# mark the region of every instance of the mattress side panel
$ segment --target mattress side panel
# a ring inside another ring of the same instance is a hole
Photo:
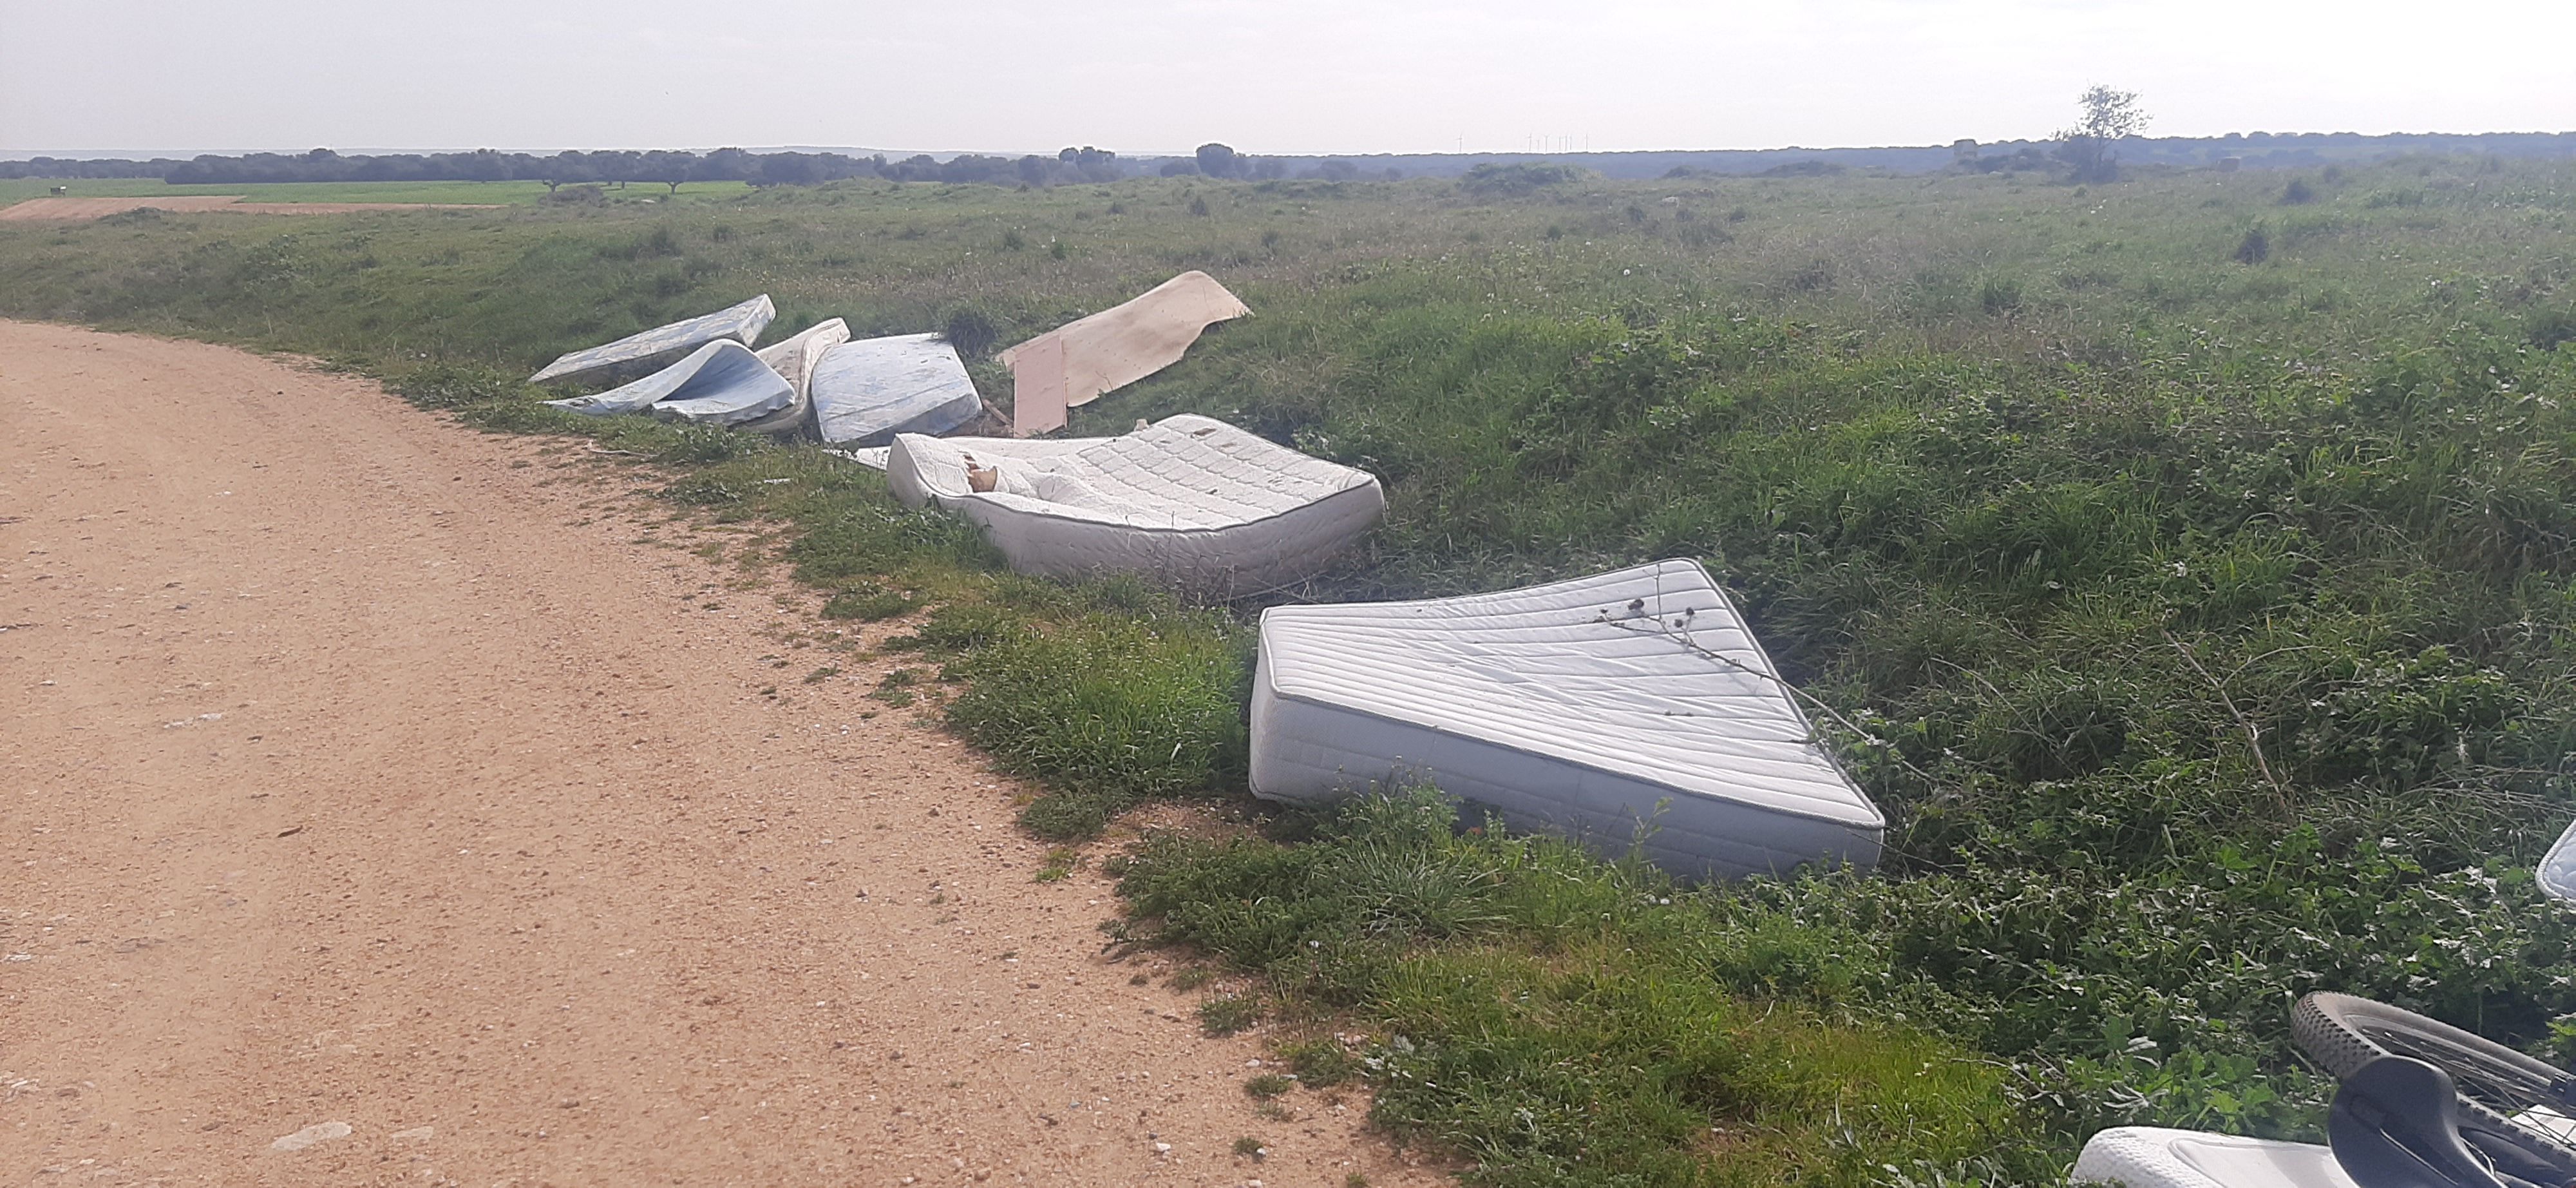
[[[1784,873],[1806,863],[1871,867],[1878,856],[1880,833],[1673,789],[1281,694],[1266,681],[1256,681],[1253,727],[1254,792],[1270,799],[1329,800],[1392,783],[1429,783],[1450,795],[1490,807],[1512,828],[1567,835],[1611,857],[1639,847],[1650,861],[1683,876],[1721,878]]]

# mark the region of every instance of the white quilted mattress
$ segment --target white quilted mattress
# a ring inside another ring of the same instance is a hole
[[[2110,1183],[2132,1188],[2357,1188],[2326,1146],[2154,1127],[2120,1127],[2099,1131],[2086,1143],[2069,1177],[2074,1184]]]
[[[594,348],[564,354],[531,377],[532,384],[566,380],[605,381],[630,377],[657,369],[713,341],[730,339],[748,347],[776,315],[771,299],[764,294],[714,313],[658,327]]]
[[[833,317],[788,338],[755,351],[757,357],[790,384],[794,395],[789,405],[736,427],[749,431],[785,436],[808,428],[815,421],[809,394],[811,373],[824,354],[850,337],[845,320]]]
[[[1112,571],[1142,572],[1194,591],[1230,598],[1272,589],[1312,576],[1384,514],[1384,493],[1373,475],[1282,447],[1210,417],[1182,414],[1120,437],[1058,441],[934,438],[910,433],[897,437],[888,457],[889,484],[912,507],[933,501],[978,523],[1018,571],[1057,575]],[[992,491],[973,491],[965,469],[969,458],[998,472]]]
[[[703,345],[681,361],[648,376],[603,393],[544,402],[568,411],[597,416],[643,411],[662,417],[699,423],[734,425],[756,420],[788,406],[794,397],[790,384],[738,341],[723,339]]]
[[[915,334],[848,341],[829,348],[812,367],[808,384],[818,435],[827,443],[866,446],[886,444],[898,433],[937,434],[960,426],[982,412],[981,398],[955,349],[937,334]]]
[[[2576,823],[2571,823],[2547,852],[2537,871],[2538,880],[2545,893],[2563,901],[2576,901]]]
[[[1276,607],[1264,613],[1252,711],[1251,784],[1256,795],[1283,800],[1330,799],[1393,780],[1421,780],[1500,812],[1509,824],[1570,834],[1617,854],[1640,840],[1648,858],[1689,878],[1774,873],[1810,862],[1875,864],[1884,817],[1824,748],[1727,596],[1695,561],[1670,560],[1570,581],[1498,593],[1424,601]]]

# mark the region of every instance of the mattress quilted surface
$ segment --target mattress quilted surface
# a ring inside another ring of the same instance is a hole
[[[1261,619],[1263,661],[1276,694],[1382,717],[1670,787],[1840,824],[1877,829],[1884,818],[1827,752],[1730,601],[1697,562],[1670,560],[1566,582],[1498,593],[1425,601],[1276,607]]]
[[[2154,1127],[2121,1127],[2102,1130],[2087,1141],[2069,1177],[2075,1183],[2113,1183],[2129,1188],[2354,1188],[2354,1183],[2326,1146]]]
[[[601,346],[564,354],[532,376],[531,383],[544,383],[647,365],[651,361],[685,353],[723,338],[749,346],[776,315],[769,295],[762,294],[740,304],[703,316],[657,327]]]
[[[970,492],[963,463],[975,450],[971,443],[906,436],[898,447],[909,452],[927,490],[944,501],[968,496],[1024,511],[1087,522],[1156,529],[1215,529],[1277,517],[1335,494],[1376,483],[1370,474],[1285,448],[1214,419],[1183,413],[1120,437],[1087,440],[1076,447],[1032,457],[981,455],[976,460],[997,470],[1000,477],[992,492]]]

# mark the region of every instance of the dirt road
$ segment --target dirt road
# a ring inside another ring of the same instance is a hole
[[[846,658],[794,645],[814,598],[689,551],[707,541],[611,484],[579,445],[482,436],[412,409],[368,385],[208,346],[0,322],[0,984],[0,1180],[12,1184],[1245,1184],[1433,1183],[1358,1130],[1361,1102],[1292,1093],[1293,1121],[1257,1114],[1241,1088],[1260,1043],[1200,1037],[1188,995],[1130,983],[1140,966],[1104,962],[1097,927],[1115,903],[1097,877],[1035,883],[1041,848],[1012,830],[1011,789],[940,732],[864,698],[859,680],[801,678]],[[1245,1136],[1267,1144],[1266,1160],[1233,1153]]]

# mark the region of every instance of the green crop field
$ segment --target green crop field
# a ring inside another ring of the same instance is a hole
[[[876,646],[918,650],[941,667],[926,695],[1002,765],[1048,784],[1023,824],[1071,840],[1145,797],[1241,797],[1251,606],[1188,607],[1137,583],[1015,579],[962,527],[893,506],[873,472],[721,432],[578,420],[539,408],[520,378],[559,352],[769,292],[785,332],[840,315],[860,334],[947,330],[998,405],[1010,387],[989,351],[1195,267],[1216,274],[1258,312],[1209,334],[1181,365],[1075,413],[1075,434],[1184,410],[1210,413],[1385,478],[1387,525],[1299,599],[1485,590],[1655,557],[1699,557],[1737,593],[1784,669],[1845,719],[1830,740],[1892,818],[1885,869],[1692,888],[1405,793],[1324,816],[1265,814],[1256,836],[1158,840],[1119,858],[1131,942],[1176,944],[1261,975],[1257,995],[1210,1003],[1212,1028],[1268,1014],[1308,1083],[1366,1077],[1390,1132],[1458,1155],[1469,1181],[1496,1184],[1936,1184],[2054,1182],[2092,1128],[2129,1121],[2315,1138],[2328,1088],[2289,1048],[2287,1007],[2312,988],[2367,993],[2559,1058],[2576,1054],[2576,921],[2539,895],[2529,871],[2576,801],[2576,165],[2426,158],[2305,173],[2167,173],[2081,188],[2027,175],[1601,181],[1526,170],[1476,184],[1152,181],[1030,190],[872,182],[639,203],[269,220],[141,213],[80,225],[0,224],[0,312],[305,352],[374,373],[415,400],[496,430],[599,434],[660,460],[675,504],[790,524],[796,573],[859,621],[937,602],[927,627]]]
[[[272,183],[230,185],[173,185],[149,179],[0,179],[0,205],[48,195],[59,185],[75,197],[169,197],[193,195],[239,195],[249,201],[287,203],[418,203],[512,205],[537,203],[547,192],[542,183],[529,181],[485,182],[457,181],[420,182]],[[693,182],[682,185],[678,196],[683,202],[740,197],[750,190],[740,182]],[[610,194],[620,201],[654,198],[667,200],[670,192],[664,185],[640,183]]]

